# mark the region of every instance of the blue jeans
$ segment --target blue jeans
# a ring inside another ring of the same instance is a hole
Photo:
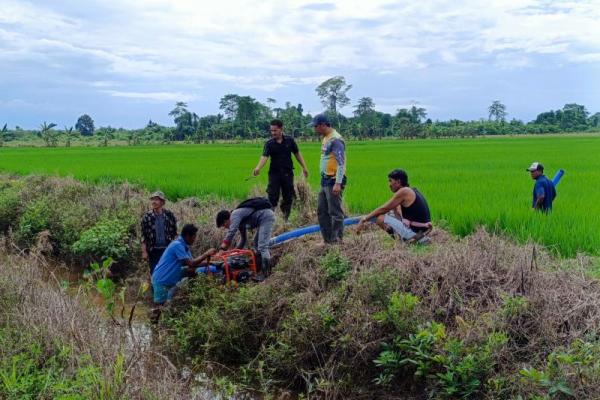
[[[403,240],[409,240],[413,238],[417,234],[412,229],[408,227],[400,220],[394,216],[390,214],[386,214],[384,217],[384,223],[388,226],[392,228]]]
[[[167,300],[171,300],[176,292],[177,286],[175,285],[172,286],[164,285],[153,282],[153,299],[154,303],[159,304],[164,304]]]

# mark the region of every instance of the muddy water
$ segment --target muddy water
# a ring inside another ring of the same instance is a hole
[[[119,325],[123,327],[125,351],[129,352],[136,349],[161,351],[160,347],[156,344],[160,342],[160,332],[149,322],[150,302],[149,294],[145,293],[140,297],[138,289],[140,282],[134,279],[132,287],[126,291],[124,304],[117,300],[114,309],[112,320]],[[67,293],[74,296],[84,295],[92,305],[98,307],[109,320],[109,315],[106,311],[106,303],[100,294],[95,290],[82,290],[86,283],[82,273],[61,266],[59,267],[49,267],[45,269],[46,276],[44,278],[55,282]],[[224,396],[213,389],[215,385],[212,377],[203,372],[197,372],[184,365],[179,365],[181,378],[188,379],[193,377],[194,385],[192,389],[194,398],[210,400],[260,400],[263,396],[247,392],[236,393],[232,396]],[[117,287],[117,293],[121,288]],[[131,324],[128,323],[131,317]]]

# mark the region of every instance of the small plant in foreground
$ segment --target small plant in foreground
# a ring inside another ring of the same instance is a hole
[[[104,301],[107,311],[111,317],[113,316],[115,303],[116,285],[110,278],[110,267],[114,261],[110,258],[104,260],[101,264],[97,263],[90,264],[90,269],[84,272],[84,277],[90,285],[93,285]]]
[[[321,266],[326,273],[329,279],[336,281],[340,281],[344,279],[350,271],[351,267],[349,260],[343,257],[338,249],[332,249],[325,255],[321,261]]]
[[[481,393],[484,380],[494,366],[494,353],[507,342],[507,336],[502,333],[493,333],[488,336],[485,343],[468,347],[459,339],[447,337],[444,325],[429,321],[406,339],[396,335],[392,344],[384,344],[383,350],[374,363],[385,371],[374,381],[380,385],[388,385],[392,383],[395,377],[402,373],[410,373],[416,381],[425,381],[428,385],[430,398],[473,398]]]

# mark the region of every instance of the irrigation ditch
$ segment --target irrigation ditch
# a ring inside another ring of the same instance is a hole
[[[277,264],[272,276],[264,283],[228,288],[201,277],[184,286],[155,329],[146,324],[148,300],[142,289],[147,278],[144,265],[139,262],[138,217],[147,208],[147,192],[127,184],[90,185],[67,178],[1,176],[0,185],[0,297],[0,369],[2,397],[82,398],[181,399],[228,398],[401,399],[600,398],[600,288],[598,259],[582,254],[570,259],[559,258],[535,243],[517,244],[512,240],[480,229],[461,239],[438,229],[432,247],[406,246],[375,230],[356,236],[350,229],[342,246],[323,246],[310,237],[281,245],[272,251]],[[232,205],[221,199],[187,199],[167,204],[182,223],[195,222],[200,228],[195,254],[217,244],[222,235],[213,224],[214,211]],[[301,227],[314,220],[314,197],[308,188],[298,187],[303,206],[294,210],[291,224]],[[114,287],[105,280],[109,268],[118,278]],[[112,266],[104,263],[108,256],[115,261]]]

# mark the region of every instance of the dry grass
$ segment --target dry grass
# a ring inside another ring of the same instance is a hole
[[[93,364],[101,367],[105,382],[114,382],[114,367],[120,354],[125,355],[125,379],[114,390],[115,398],[141,399],[146,398],[173,399],[184,399],[201,398],[192,396],[190,379],[182,379],[178,369],[160,351],[150,346],[146,338],[110,323],[101,313],[97,307],[89,304],[89,299],[81,290],[72,296],[58,288],[58,282],[45,281],[41,277],[46,275],[40,266],[40,260],[34,255],[27,257],[13,255],[0,257],[0,298],[5,299],[10,297],[16,300],[14,306],[9,308],[4,307],[0,315],[0,321],[28,332],[38,342],[49,348],[58,345],[65,345],[73,350],[71,357],[72,368],[76,369],[84,356],[88,356]]]
[[[497,375],[517,377],[520,367],[540,365],[550,353],[562,347],[568,347],[574,340],[597,336],[600,326],[600,283],[585,277],[592,260],[584,256],[570,260],[568,269],[563,269],[564,261],[552,258],[546,251],[533,244],[522,246],[490,234],[481,229],[464,239],[453,239],[438,231],[439,242],[428,248],[417,248],[390,241],[383,233],[371,232],[358,236],[348,234],[338,252],[351,262],[352,269],[349,276],[339,286],[330,284],[319,265],[323,257],[331,248],[320,246],[311,238],[284,245],[274,251],[282,263],[266,284],[274,294],[272,304],[263,309],[265,327],[264,338],[274,331],[277,338],[302,335],[288,340],[286,345],[294,347],[294,355],[286,365],[280,365],[279,375],[290,383],[303,376],[305,387],[318,382],[329,382],[319,394],[325,398],[342,398],[350,396],[340,384],[350,374],[354,383],[366,389],[364,394],[354,393],[352,398],[368,398],[381,395],[371,383],[377,372],[372,362],[379,352],[381,342],[391,340],[394,334],[374,320],[373,315],[383,308],[373,297],[373,288],[365,284],[366,276],[380,275],[390,278],[386,285],[386,294],[393,291],[408,292],[418,296],[421,301],[418,319],[443,322],[451,335],[467,343],[476,343],[491,332],[502,331],[507,333],[509,341],[502,352]],[[310,318],[320,306],[331,311],[337,321],[335,329],[327,331],[310,328],[303,332],[286,331],[293,309]],[[502,311],[507,298],[521,296],[527,300],[527,308],[517,315],[505,316]],[[591,382],[579,385],[576,390],[600,396],[600,390]],[[409,396],[414,389],[406,388],[402,396]],[[343,339],[344,346],[337,345]]]

